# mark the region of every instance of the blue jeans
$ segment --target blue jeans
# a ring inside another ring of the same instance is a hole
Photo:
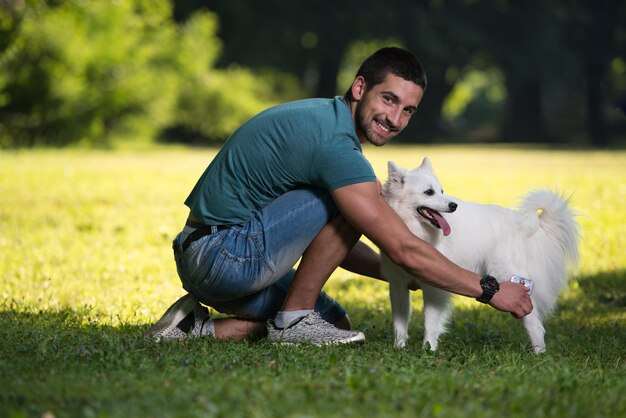
[[[254,320],[266,320],[274,317],[282,306],[295,274],[294,266],[312,241],[326,224],[340,213],[330,194],[324,190],[313,188],[302,188],[285,193],[259,212],[255,213],[253,219],[245,224],[218,231],[192,242],[183,253],[182,246],[184,236],[181,232],[174,241],[174,251],[178,274],[185,289],[203,303],[220,312]],[[315,308],[327,321],[334,324],[346,314],[345,309],[323,292],[318,297]]]

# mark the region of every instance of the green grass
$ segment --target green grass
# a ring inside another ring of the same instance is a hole
[[[279,347],[263,341],[242,344],[197,340],[158,344],[142,339],[143,332],[182,293],[171,255],[170,242],[187,216],[182,202],[216,150],[169,148],[147,151],[28,151],[0,152],[0,417],[160,417],[422,417],[620,417],[626,415],[626,210],[626,151],[576,151],[505,147],[416,147],[365,149],[381,179],[386,178],[386,161],[391,159],[406,167],[418,166],[423,155],[429,155],[447,193],[470,200],[511,206],[532,187],[550,187],[571,196],[582,232],[580,270],[560,298],[558,311],[547,323],[547,355],[534,356],[520,323],[506,315],[467,299],[455,298],[457,309],[449,333],[442,338],[438,353],[421,350],[421,295],[416,291],[411,345],[404,351],[394,350],[386,285],[338,270],[326,287],[348,310],[356,328],[364,331],[369,339],[365,347]]]

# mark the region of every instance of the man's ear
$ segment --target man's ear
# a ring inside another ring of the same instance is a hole
[[[363,97],[365,90],[365,81],[363,77],[361,76],[357,76],[353,82],[351,89],[352,95],[352,96],[355,100],[359,100]]]

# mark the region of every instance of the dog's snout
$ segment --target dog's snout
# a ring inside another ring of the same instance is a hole
[[[450,202],[448,206],[449,206],[450,211],[453,212],[457,209],[458,205],[456,203],[452,202]]]

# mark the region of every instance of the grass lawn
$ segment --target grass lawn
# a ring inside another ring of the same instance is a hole
[[[454,321],[435,354],[422,350],[421,293],[413,293],[415,310],[411,328],[412,338],[406,350],[394,350],[386,284],[338,270],[325,289],[348,309],[354,325],[368,337],[365,347],[280,347],[264,341],[236,344],[201,339],[158,344],[142,339],[144,331],[182,293],[172,258],[170,243],[188,215],[183,201],[216,151],[212,149],[160,148],[143,152],[62,150],[0,152],[0,417],[497,417],[626,417],[626,151],[575,151],[520,147],[468,146],[392,146],[364,150],[381,179],[385,180],[387,159],[411,169],[428,154],[447,193],[464,199],[513,206],[530,188],[547,187],[570,195],[582,233],[580,269],[560,299],[557,313],[546,323],[547,354],[535,357],[521,325],[513,318],[466,298],[455,297]]]

